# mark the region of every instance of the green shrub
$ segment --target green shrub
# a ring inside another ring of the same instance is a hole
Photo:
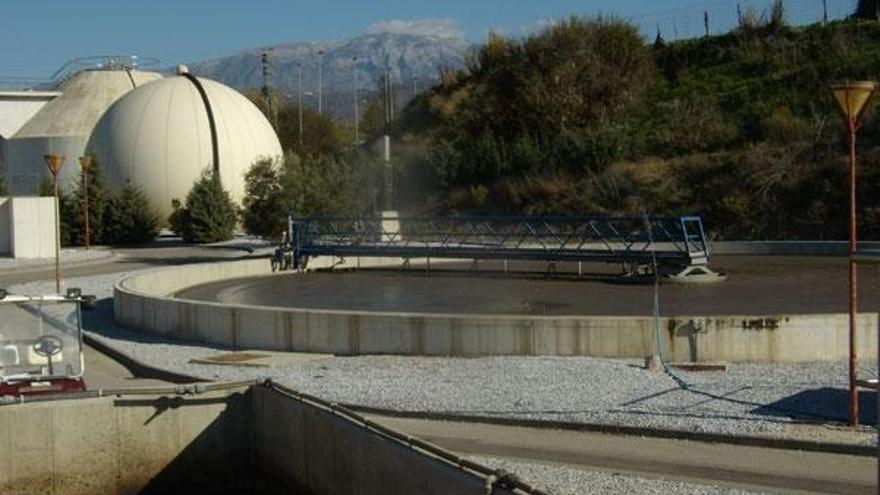
[[[105,244],[118,245],[142,244],[152,241],[158,234],[158,217],[152,209],[144,193],[137,187],[128,182],[124,187],[110,195],[105,204],[103,215],[103,230],[101,240]]]
[[[286,229],[286,219],[288,212],[285,203],[284,191],[281,185],[281,176],[282,172],[272,159],[257,161],[245,175],[245,197],[243,201],[242,222],[244,230],[251,234],[269,238],[273,238]]]
[[[186,242],[195,243],[212,243],[230,239],[233,235],[237,221],[238,211],[228,192],[223,187],[218,175],[207,169],[194,184],[187,196],[185,204],[180,217],[180,233]]]
[[[288,155],[284,161],[281,182],[284,198],[285,215],[292,214],[299,216],[326,215],[357,215],[370,211],[375,203],[379,186],[378,181],[381,177],[382,163],[359,153],[348,157],[312,156],[302,158],[295,155]]]

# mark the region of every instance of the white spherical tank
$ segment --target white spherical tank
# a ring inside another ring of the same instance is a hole
[[[253,163],[263,158],[280,159],[282,151],[277,135],[259,109],[237,91],[214,81],[193,77],[186,73],[145,84],[123,96],[105,112],[94,129],[87,147],[112,184],[121,185],[128,181],[144,190],[163,221],[171,211],[171,200],[178,199],[182,202],[201,173],[214,167],[214,147],[216,143],[218,169],[224,186],[239,205],[244,195],[244,176]],[[210,124],[209,115],[213,115],[215,133]]]

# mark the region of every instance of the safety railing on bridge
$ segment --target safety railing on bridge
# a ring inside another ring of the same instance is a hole
[[[301,267],[310,256],[364,256],[412,258],[448,258],[598,262],[621,263],[628,269],[655,263],[668,267],[704,266],[708,263],[709,253],[701,218],[696,216],[666,217],[517,216],[385,217],[379,218],[346,218],[334,217],[290,218],[291,247],[294,267]]]

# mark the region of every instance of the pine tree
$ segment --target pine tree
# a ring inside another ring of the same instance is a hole
[[[153,240],[158,233],[158,218],[150,206],[145,194],[137,187],[128,182],[123,188],[110,196],[105,204],[103,214],[103,230],[102,241],[109,244],[123,245],[128,244],[142,244]]]
[[[109,194],[105,180],[97,162],[93,162],[88,173],[89,218],[90,238],[92,244],[103,242],[103,217]],[[71,224],[70,241],[71,245],[85,245],[85,185],[84,174],[80,174],[74,185],[74,190],[69,202]]]
[[[238,209],[232,200],[228,192],[223,187],[218,175],[206,170],[187,195],[183,213],[181,211],[181,235],[186,242],[197,243],[211,243],[230,239],[233,235],[238,215]]]

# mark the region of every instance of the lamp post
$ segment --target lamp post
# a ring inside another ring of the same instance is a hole
[[[858,425],[859,416],[857,378],[856,374],[857,354],[856,330],[857,324],[857,263],[854,257],[857,251],[856,173],[856,135],[862,118],[870,100],[876,90],[876,83],[871,81],[858,81],[832,85],[831,90],[835,99],[841,107],[848,133],[849,143],[849,217],[850,226],[849,239],[849,251],[850,255],[849,266],[849,423],[854,427]]]
[[[83,175],[84,197],[84,214],[85,236],[85,247],[87,251],[90,250],[90,225],[89,202],[89,176],[93,163],[93,157],[90,155],[86,155],[79,157],[79,161]]]
[[[58,197],[58,176],[64,162],[64,155],[56,154],[46,154],[44,158],[51,174],[53,178],[53,191],[55,207],[55,279],[56,293],[60,295],[60,223]]]

